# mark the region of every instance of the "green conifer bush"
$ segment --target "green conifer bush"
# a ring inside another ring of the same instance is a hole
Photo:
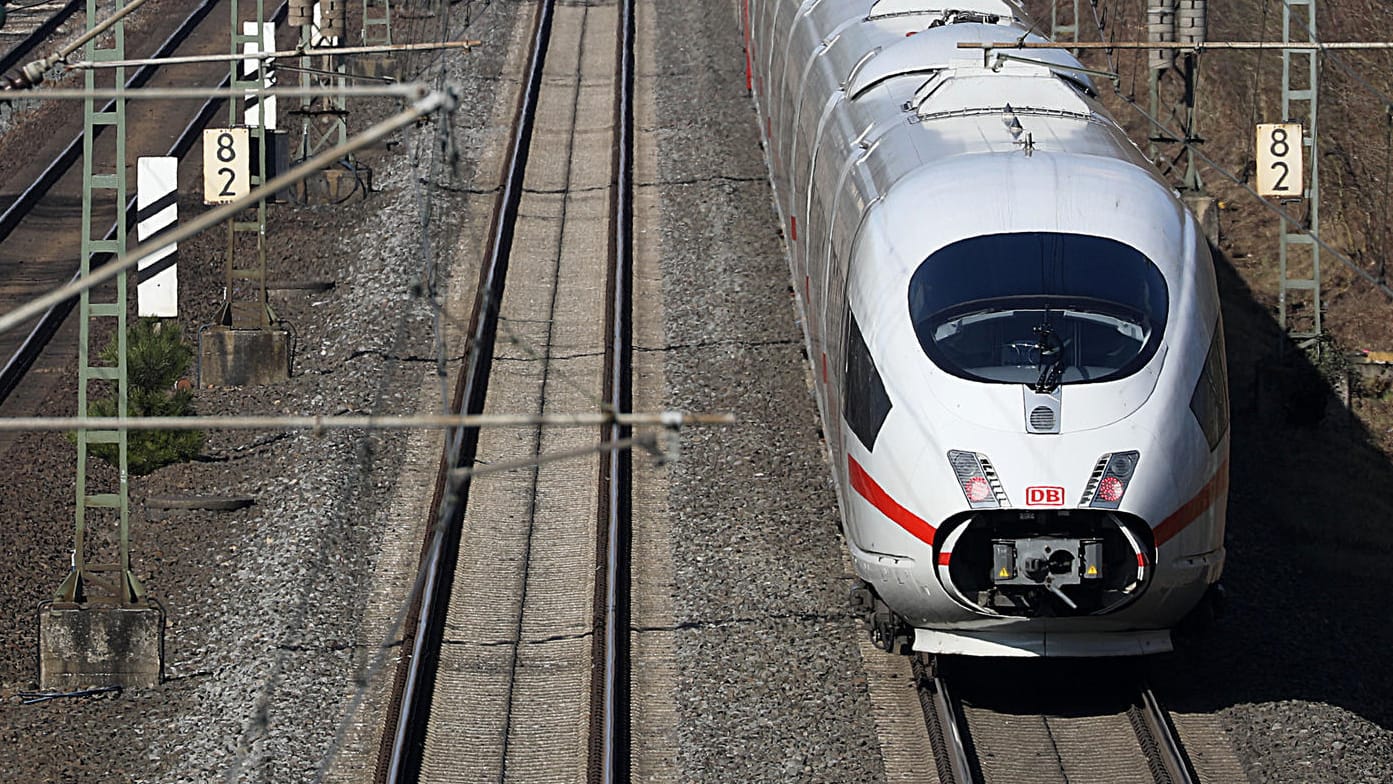
[[[181,332],[174,324],[161,324],[153,319],[140,319],[127,328],[127,354],[129,387],[128,414],[133,417],[160,416],[185,416],[193,413],[192,389],[177,389],[176,384],[188,369],[193,355],[192,349],[183,341]],[[132,474],[145,475],[161,467],[193,458],[202,449],[204,434],[198,431],[149,430],[129,430],[128,435],[128,469]],[[89,415],[96,417],[113,417],[117,415],[117,401],[114,396],[90,400]],[[118,462],[118,447],[114,444],[94,444],[89,447],[90,452],[114,465]],[[118,343],[115,336],[101,354],[102,362],[114,366],[118,363]]]

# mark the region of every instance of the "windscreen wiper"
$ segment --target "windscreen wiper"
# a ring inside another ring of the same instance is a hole
[[[1059,386],[1064,366],[1064,353],[1062,343],[1054,332],[1049,323],[1047,314],[1045,322],[1032,328],[1037,338],[1036,348],[1040,373],[1032,389],[1037,393],[1051,393]]]

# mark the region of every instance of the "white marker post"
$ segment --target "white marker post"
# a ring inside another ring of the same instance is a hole
[[[268,63],[263,71],[261,59],[249,58],[243,61],[243,75],[246,80],[260,80],[261,86],[267,89],[275,86],[274,68]],[[275,24],[271,22],[261,23],[261,33],[257,42],[244,42],[243,53],[250,55],[275,51]],[[245,106],[244,124],[253,128],[262,124],[261,112],[258,107],[258,95],[253,91],[248,91]],[[265,123],[264,127],[269,131],[277,128],[276,96],[266,96],[264,100]],[[258,22],[243,22],[243,34],[249,36],[256,35]]]
[[[178,159],[174,157],[139,157],[137,167],[137,240],[144,245],[177,227],[177,171]],[[174,318],[178,316],[177,243],[170,243],[139,262],[137,278],[138,312],[139,317]]]
[[[1256,169],[1258,194],[1263,197],[1276,197],[1286,200],[1298,200],[1304,198],[1305,192],[1303,160],[1303,129],[1300,123],[1284,123],[1280,124],[1258,124],[1256,134]]]

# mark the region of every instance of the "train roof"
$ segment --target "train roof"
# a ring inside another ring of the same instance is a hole
[[[908,274],[928,255],[961,239],[989,234],[1044,232],[1080,234],[1110,238],[1135,248],[1154,261],[1168,279],[1183,273],[1194,252],[1197,227],[1171,188],[1147,171],[1118,158],[1065,152],[1038,151],[1028,154],[1019,150],[1009,153],[987,153],[953,156],[916,169],[894,184],[873,208],[868,228],[881,236],[871,240],[891,250],[902,265],[899,274]]]
[[[877,0],[871,4],[867,17],[873,19],[902,15],[940,13],[952,11],[996,15],[1008,18],[1025,19],[1026,15],[1022,7],[1012,0]]]
[[[955,65],[971,66],[983,64],[983,51],[957,48],[960,42],[991,42],[1018,38],[1015,28],[977,22],[961,22],[929,29],[878,50],[855,69],[846,87],[848,97],[854,99],[888,79],[915,74],[926,76]],[[1082,72],[1083,66],[1077,58],[1066,50],[1058,49],[1029,50],[1028,59],[1035,61],[1059,76],[1070,79],[1089,92],[1096,92],[1093,82]],[[1028,42],[1049,42],[1047,38],[1029,33],[1024,40]]]

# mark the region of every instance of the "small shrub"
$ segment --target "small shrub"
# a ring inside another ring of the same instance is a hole
[[[192,349],[183,342],[180,330],[171,325],[161,325],[153,319],[142,319],[129,326],[127,332],[128,414],[134,417],[157,416],[185,416],[193,413],[192,391],[174,389],[176,383],[187,370],[193,355]],[[202,449],[204,434],[198,431],[149,430],[128,430],[128,469],[132,474],[144,475],[164,466],[193,458]],[[117,416],[117,403],[114,396],[89,401],[89,416],[112,417]],[[114,465],[119,461],[118,446],[114,444],[94,444],[89,446],[90,453]],[[114,338],[100,355],[104,363],[115,366],[118,360],[118,341]]]
[[[174,325],[160,325],[156,319],[141,319],[127,327],[127,355],[129,384],[132,389],[150,392],[170,390],[187,370],[194,352],[182,339],[181,331]],[[117,342],[114,338],[101,353],[103,363],[115,366],[119,359]]]

